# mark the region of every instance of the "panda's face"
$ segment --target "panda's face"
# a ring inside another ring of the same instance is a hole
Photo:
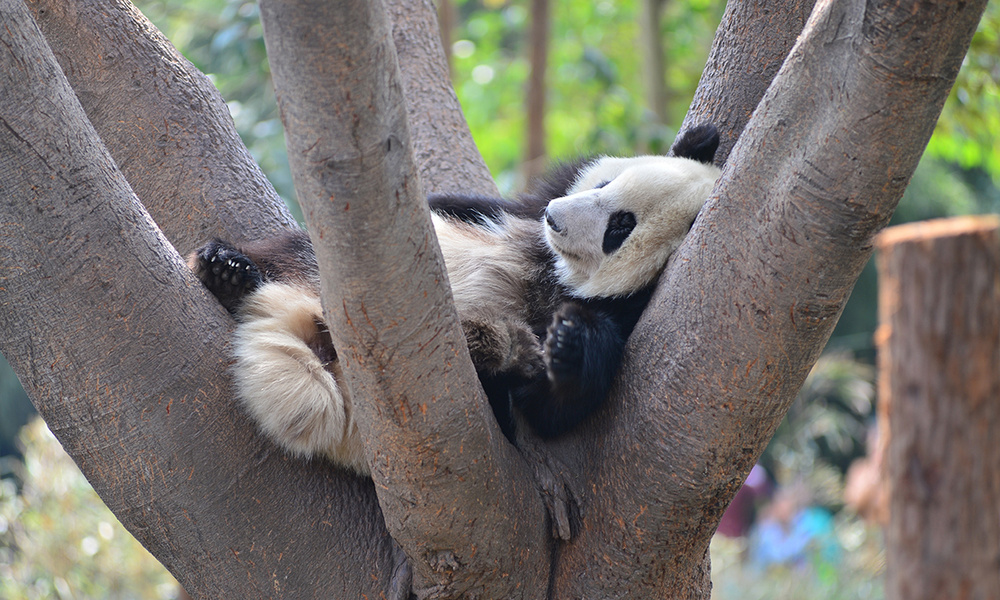
[[[601,158],[582,171],[567,196],[550,202],[544,218],[546,239],[555,256],[559,279],[580,297],[598,297],[624,295],[637,291],[653,281],[684,237],[711,191],[720,171],[716,167],[684,158],[650,156],[631,158]]]

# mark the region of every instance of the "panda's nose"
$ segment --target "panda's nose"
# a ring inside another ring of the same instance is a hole
[[[556,222],[551,213],[547,208],[545,214],[545,220],[549,228],[556,233],[561,233],[562,229]]]

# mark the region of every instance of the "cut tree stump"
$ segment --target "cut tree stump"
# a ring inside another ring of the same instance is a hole
[[[886,598],[890,600],[1000,599],[1000,217],[993,215],[914,223],[886,230],[877,241],[880,284],[878,344],[880,441],[884,445],[890,516],[886,532],[887,554]]]

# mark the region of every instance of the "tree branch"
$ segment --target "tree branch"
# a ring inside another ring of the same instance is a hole
[[[290,460],[262,441],[232,403],[227,369],[232,321],[200,285],[144,211],[88,121],[41,34],[20,0],[0,0],[0,231],[0,325],[2,348],[41,414],[114,513],[192,593],[202,597],[319,597],[362,595],[390,597],[400,560],[382,523],[370,481],[335,475],[328,465]]]
[[[417,597],[543,597],[548,582],[547,527],[541,502],[525,466],[500,433],[478,383],[451,298],[446,275],[410,150],[405,108],[395,54],[383,3],[375,0],[269,0],[261,3],[261,15],[286,136],[293,176],[316,249],[321,273],[325,311],[352,398],[388,529],[413,561]]]
[[[499,193],[487,167],[472,137],[450,80],[449,69],[442,46],[435,5],[432,0],[386,0],[393,27],[393,38],[404,88],[414,157],[424,190],[429,193],[458,192],[496,197]]]
[[[720,146],[714,159],[717,165],[724,164],[730,152],[804,26],[815,0],[783,0],[776,2],[757,0],[729,1],[715,37],[711,51],[691,105],[681,127],[681,131],[706,122],[714,123],[721,133]]]
[[[606,435],[605,445],[585,447],[588,453],[572,471],[591,475],[577,487],[593,516],[558,564],[557,587],[568,596],[628,597],[653,584],[668,597],[701,597],[705,591],[692,584],[719,518],[780,421],[826,341],[872,248],[872,237],[887,222],[925,146],[986,2],[982,0],[961,5],[887,3],[876,6],[859,1],[821,2],[734,149],[715,193],[663,278],[656,297],[630,340],[622,382],[599,429],[581,435]],[[617,564],[640,564],[624,578]],[[576,575],[587,567],[594,573],[584,581]],[[919,38],[919,44],[899,42]]]
[[[214,85],[177,51],[135,7],[127,0],[26,0],[90,120],[146,209],[181,253],[187,253],[215,236],[238,242],[273,233],[276,229],[294,227],[296,223],[238,136],[227,107]]]

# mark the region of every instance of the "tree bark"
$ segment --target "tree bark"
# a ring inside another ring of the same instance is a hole
[[[729,135],[723,135],[714,161],[718,165],[725,164],[730,152],[802,30],[813,8],[815,0],[783,0],[777,3],[764,0],[739,0],[728,3],[694,97],[680,129],[682,131],[701,123],[710,122]]]
[[[274,233],[278,229],[296,226],[293,218],[239,138],[224,100],[211,82],[175,50],[130,2],[122,0],[65,2],[60,0],[30,0],[26,1],[88,117],[138,197],[180,253],[187,253],[214,237],[240,242]]]
[[[1000,598],[1000,512],[1000,451],[995,440],[1000,427],[1000,217],[988,216],[926,222],[892,228],[879,237],[879,414],[887,446],[886,468],[889,491],[889,519],[886,533],[887,555],[886,594],[887,599]]]
[[[0,238],[4,249],[0,254],[0,346],[41,415],[117,517],[180,581],[186,590],[199,597],[407,597],[406,566],[384,527],[371,482],[337,473],[325,464],[291,460],[255,434],[252,424],[233,405],[228,370],[232,321],[201,286],[137,200],[88,121],[35,23],[20,0],[0,0]]]
[[[826,342],[872,249],[873,237],[889,219],[915,167],[958,70],[985,3],[944,6],[933,2],[869,4],[856,1],[820,3],[733,149],[715,191],[661,279],[658,290],[629,341],[623,370],[605,410],[590,425],[552,445],[577,480],[573,488],[587,512],[579,536],[557,554],[556,597],[634,598],[655,588],[659,597],[704,598],[702,562],[719,518],[773,433]],[[619,565],[636,565],[624,574]],[[920,45],[899,43],[920,38]]]
[[[392,24],[393,38],[406,98],[406,108],[412,134],[413,154],[425,192],[478,194],[493,197],[498,196],[498,190],[472,137],[451,84],[449,66],[443,50],[436,18],[436,11],[432,0],[386,0]]]
[[[264,2],[266,34],[277,59],[303,58],[275,68],[292,161],[323,269],[325,305],[360,414],[376,484],[343,475],[326,464],[289,460],[260,439],[232,402],[226,369],[231,322],[192,278],[117,172],[20,1],[0,0],[0,78],[0,220],[5,248],[0,255],[0,343],[42,413],[116,514],[195,595],[207,597],[406,597],[408,570],[388,533],[407,552],[420,597],[708,598],[707,545],[718,519],[781,418],[828,336],[872,244],[909,180],[986,1],[959,4],[822,2],[768,90],[773,61],[797,34],[795,9],[732,6],[709,67],[689,120],[715,120],[732,152],[714,196],[660,282],[659,290],[631,339],[618,385],[602,413],[576,434],[517,453],[500,435],[473,374],[430,228],[417,174],[430,181],[464,160],[470,144],[427,142],[467,136],[455,120],[440,134],[434,114],[413,108],[440,95],[446,70],[396,69],[395,52],[444,64],[435,26],[417,36],[394,10],[393,44],[379,2]],[[564,493],[578,535],[570,541],[552,541],[549,533],[553,494]],[[481,184],[484,170],[457,169],[427,189]],[[436,152],[413,160],[400,85],[413,123],[414,145]],[[556,483],[532,480],[540,456]],[[304,40],[326,50],[320,69]],[[421,0],[415,12],[433,19],[431,3]],[[771,18],[775,30],[764,35],[756,25]],[[735,97],[734,80],[748,89]],[[156,174],[136,168],[139,180]]]
[[[377,0],[355,0],[334,5],[326,0],[262,1],[261,16],[294,178],[320,264],[325,312],[351,397],[363,399],[354,405],[388,529],[412,559],[417,597],[540,597],[548,579],[545,564],[547,529],[541,502],[524,467],[495,424],[468,355],[465,338],[452,303],[443,262],[432,231],[430,216],[413,162],[396,57],[383,4]],[[482,577],[485,573],[519,573],[518,578]]]

